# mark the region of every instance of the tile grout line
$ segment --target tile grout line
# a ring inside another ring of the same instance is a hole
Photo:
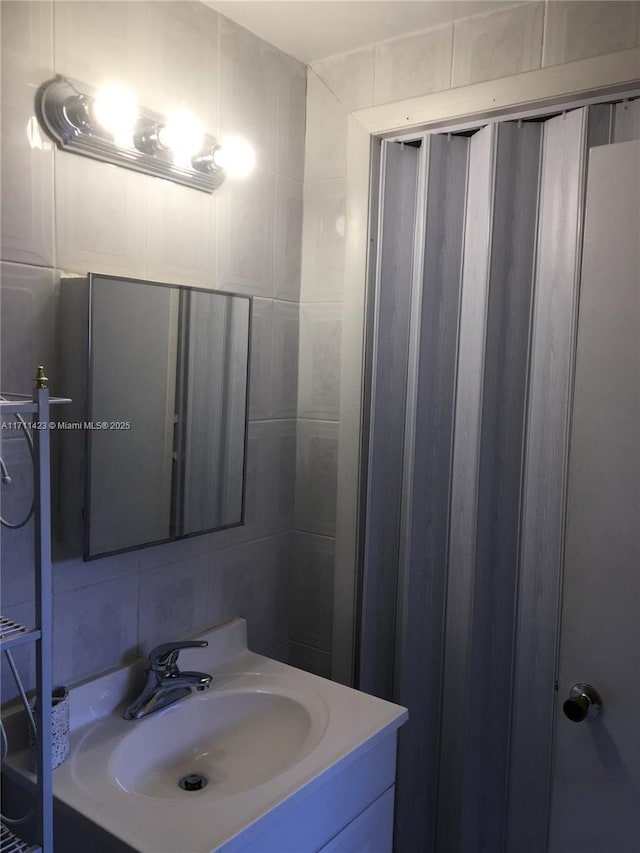
[[[453,88],[454,62],[455,48],[456,40],[455,38],[457,26],[457,21],[453,21],[451,27],[451,55],[449,75],[449,82],[448,89]]]
[[[544,60],[546,36],[547,25],[548,5],[549,0],[543,0],[543,13],[542,28],[540,44],[540,52],[539,56],[540,60],[538,67],[542,69],[544,66]]]

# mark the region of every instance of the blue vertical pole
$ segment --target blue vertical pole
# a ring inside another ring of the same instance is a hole
[[[49,402],[48,382],[41,367],[35,380],[34,400],[38,408],[36,416],[38,422],[34,431],[35,457],[35,502],[34,525],[36,618],[42,635],[36,645],[36,668],[37,700],[36,716],[37,734],[36,740],[37,746],[36,768],[40,798],[39,819],[40,837],[43,853],[53,853],[52,750],[51,702],[52,698],[52,600],[51,577],[51,520]]]

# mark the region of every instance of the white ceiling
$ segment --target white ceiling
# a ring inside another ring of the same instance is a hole
[[[508,0],[221,0],[204,0],[206,3],[285,52],[308,64],[322,58],[408,33],[441,25],[462,18],[514,4]]]

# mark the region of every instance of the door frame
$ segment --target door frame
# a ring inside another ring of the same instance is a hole
[[[332,678],[345,684],[355,684],[357,646],[359,569],[362,557],[364,496],[361,466],[366,453],[365,370],[365,323],[368,309],[367,295],[374,259],[371,234],[377,196],[377,176],[382,139],[420,135],[419,131],[477,126],[507,114],[510,119],[583,106],[607,99],[636,96],[639,87],[640,47],[624,51],[402,101],[354,111],[347,116],[347,174],[345,280],[341,374],[334,601]],[[547,682],[555,677],[556,655],[540,663],[537,677]],[[548,624],[535,626],[540,633],[558,635],[559,613]],[[547,739],[550,756],[553,732],[531,732],[543,750]],[[548,822],[549,798],[539,797],[539,819]],[[550,786],[551,767],[547,778]]]

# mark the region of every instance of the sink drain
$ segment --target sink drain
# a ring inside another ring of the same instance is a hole
[[[208,784],[208,780],[204,775],[193,773],[195,774],[189,774],[180,779],[179,784],[180,788],[186,791],[195,791],[203,789]]]

